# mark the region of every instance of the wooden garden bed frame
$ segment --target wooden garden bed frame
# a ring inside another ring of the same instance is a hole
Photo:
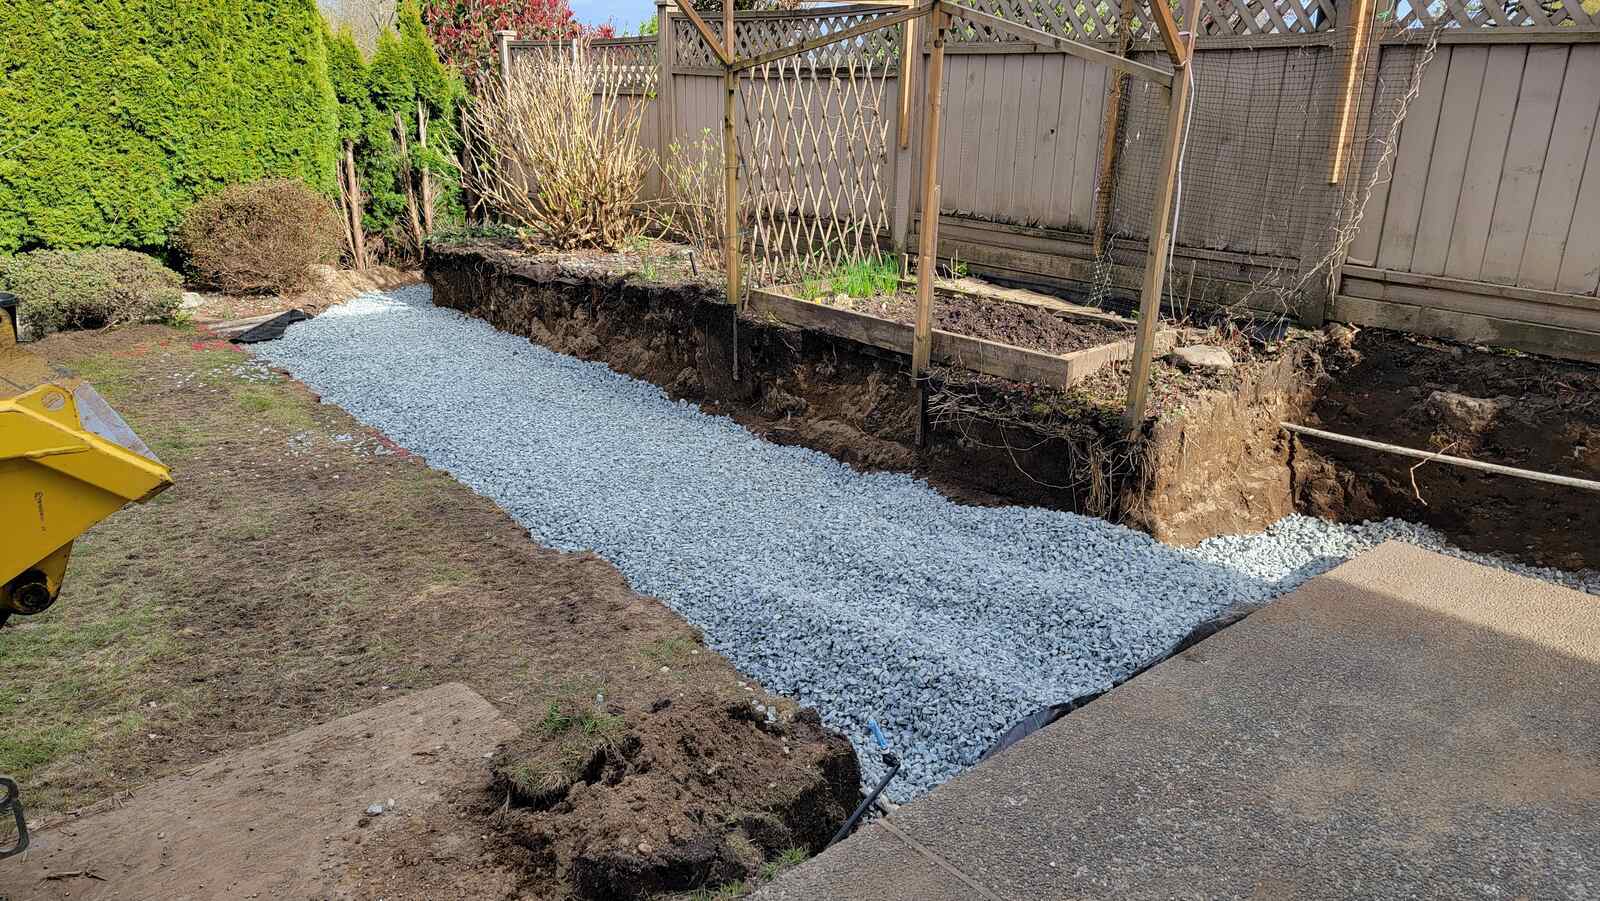
[[[938,210],[941,186],[938,179],[945,47],[952,16],[1032,42],[1039,51],[1065,53],[1148,81],[1164,92],[1168,107],[1167,129],[1157,172],[1148,251],[1143,276],[1138,327],[1130,354],[1133,363],[1124,418],[1131,433],[1141,429],[1146,412],[1151,364],[1157,348],[1157,326],[1171,241],[1173,202],[1193,80],[1190,65],[1201,3],[1191,3],[1181,32],[1165,0],[1151,0],[1148,5],[1161,43],[1175,70],[1171,73],[1095,46],[1059,36],[946,0],[879,0],[897,11],[846,29],[747,58],[736,56],[734,3],[724,2],[720,40],[689,2],[678,5],[716,57],[724,74],[723,124],[725,220],[724,246],[728,302],[737,304],[742,296],[738,223],[739,171],[735,111],[739,72],[905,22],[908,37],[917,22],[928,18],[933,40],[924,78],[921,210]],[[919,244],[917,317],[911,336],[912,367],[923,405],[918,430],[926,426],[926,373],[938,342],[950,354],[965,336],[936,337],[931,316],[939,225],[939,216],[925,216]],[[993,368],[1027,369],[1029,359],[1009,352],[1037,353],[990,342],[961,347],[961,356],[971,361],[1006,360],[1005,364],[984,362]],[[806,303],[771,292],[751,292],[751,301],[782,307],[789,315],[819,317],[822,306],[796,307],[783,302]],[[899,101],[902,112],[910,112],[909,38],[902,45]],[[861,322],[848,326],[887,340],[901,341],[879,325]],[[1038,354],[1053,360],[1051,372],[1060,366],[1059,358]],[[835,317],[836,324],[852,322]]]
[[[1010,380],[1066,389],[1108,365],[1133,359],[1136,342],[1128,338],[1065,354],[1054,354],[961,334],[931,329],[930,361]],[[750,289],[747,311],[759,316],[911,357],[915,352],[915,326],[860,312],[800,299],[781,286],[773,289]],[[1152,340],[1157,353],[1166,353],[1175,344],[1176,332],[1160,329]],[[1134,324],[1111,314],[1082,315],[1058,310],[1069,317],[1102,323],[1113,321],[1126,325]],[[982,297],[981,293],[939,287],[943,291]],[[1008,298],[990,297],[995,302],[1020,302]]]

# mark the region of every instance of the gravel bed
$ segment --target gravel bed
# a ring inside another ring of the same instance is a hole
[[[739,426],[601,365],[557,354],[461,314],[432,306],[427,286],[361,297],[289,328],[283,340],[255,346],[256,352],[408,449],[500,504],[539,541],[562,550],[592,550],[618,566],[636,590],[659,598],[704,632],[708,644],[765,687],[811,705],[855,743],[869,784],[882,771],[865,723],[875,717],[905,764],[889,795],[900,802],[918,796],[970,765],[1011,723],[1041,707],[1110,686],[1168,650],[1192,628],[1235,602],[1264,602],[1384,539],[1398,538],[1456,553],[1426,529],[1396,521],[1348,527],[1292,516],[1260,535],[1213,539],[1192,550],[1167,547],[1139,532],[1094,518],[1035,508],[958,506],[908,475],[858,473],[820,452],[766,443]],[[1600,577],[1544,572],[1488,561],[1600,592]]]

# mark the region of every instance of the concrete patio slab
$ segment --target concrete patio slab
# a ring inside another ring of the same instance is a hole
[[[1401,544],[1386,544],[1313,581],[1235,626],[1178,655],[795,870],[758,895],[763,899],[1126,898],[1600,898],[1600,599]]]

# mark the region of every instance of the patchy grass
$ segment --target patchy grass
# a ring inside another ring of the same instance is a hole
[[[164,326],[53,335],[34,350],[86,376],[174,471],[176,485],[150,503],[129,507],[86,533],[75,548],[62,598],[51,611],[0,628],[0,770],[20,779],[30,811],[41,820],[191,766],[205,759],[381,703],[398,691],[464,681],[554,750],[608,740],[624,729],[614,710],[645,708],[664,691],[664,676],[641,660],[677,658],[685,624],[658,603],[636,595],[604,560],[543,549],[491,502],[392,447],[344,413],[237,351]],[[671,685],[742,696],[736,672],[704,650],[691,674],[675,674]],[[552,736],[542,728],[555,696],[572,699],[558,709]]]
[[[749,880],[743,880],[714,887],[703,888],[690,893],[677,896],[673,901],[733,901],[750,895],[788,870],[806,861],[811,856],[805,848],[790,848],[763,864],[757,877]]]
[[[811,301],[843,293],[852,298],[868,298],[885,294],[893,294],[899,289],[899,268],[893,256],[880,255],[850,262],[838,267],[822,277],[803,281],[800,287],[800,297]]]
[[[657,667],[664,666],[675,669],[679,668],[691,662],[699,653],[699,645],[691,639],[683,636],[668,636],[647,644],[642,651],[642,655],[651,664]]]

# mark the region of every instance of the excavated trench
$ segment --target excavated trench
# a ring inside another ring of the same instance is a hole
[[[1258,531],[1295,511],[1288,440],[1276,426],[1280,420],[1302,418],[1313,404],[1322,375],[1320,335],[1293,342],[1274,357],[1240,369],[1228,390],[1203,390],[1185,399],[1183,413],[1151,422],[1138,442],[1126,441],[1116,415],[1117,397],[1092,404],[1079,394],[1010,383],[954,369],[935,370],[930,396],[931,428],[925,450],[915,447],[917,400],[905,357],[823,333],[732,311],[718,293],[693,283],[659,284],[560,258],[532,256],[487,243],[435,248],[425,268],[437,305],[453,308],[561,353],[599,362],[734,419],[768,440],[814,448],[862,470],[913,472],[953,499],[976,504],[1024,504],[1102,516],[1143,530],[1164,541],[1185,546],[1215,535]]]
[[[1176,545],[1260,530],[1294,512],[1350,523],[1394,517],[1432,526],[1463,548],[1562,569],[1600,568],[1600,508],[1592,494],[1330,444],[1288,439],[1278,422],[1298,422],[1383,441],[1589,479],[1600,478],[1600,367],[1340,326],[1280,343],[1219,382],[1178,387],[1179,396],[1130,443],[1119,426],[1115,390],[1062,392],[949,369],[933,370],[928,446],[916,448],[916,397],[906,357],[820,332],[732,311],[717,291],[688,280],[666,283],[641,279],[613,265],[524,253],[489,241],[435,248],[425,268],[436,301],[560,352],[602,363],[733,418],[768,441],[812,447],[864,471],[913,472],[953,499],[974,504],[1025,504],[1106,517]],[[1183,377],[1175,368],[1158,363],[1156,379]]]

